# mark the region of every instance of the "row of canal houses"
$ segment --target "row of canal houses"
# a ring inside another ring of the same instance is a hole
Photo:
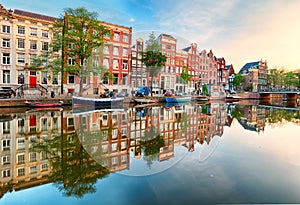
[[[99,24],[105,25],[110,31],[110,35],[105,36],[105,42],[102,56],[93,55],[93,65],[98,65],[102,64],[106,66],[112,74],[113,78],[105,80],[100,76],[93,76],[92,74],[84,80],[84,91],[88,94],[98,94],[105,88],[118,92],[123,91],[132,92],[140,85],[152,85],[157,93],[161,93],[166,90],[191,92],[195,90],[201,90],[202,85],[210,85],[223,87],[226,90],[233,90],[232,83],[235,71],[232,65],[226,65],[226,60],[222,57],[219,58],[215,56],[212,50],[208,51],[199,49],[196,43],[191,43],[187,48],[179,49],[177,39],[173,36],[168,34],[162,33],[156,39],[161,47],[161,52],[167,56],[167,62],[158,75],[152,79],[147,74],[147,70],[141,61],[141,57],[140,52],[145,51],[145,40],[141,38],[133,39],[132,28],[100,21]],[[1,26],[0,37],[1,43],[0,84],[1,86],[17,88],[23,84],[29,85],[27,92],[35,92],[34,88],[47,88],[59,93],[62,79],[60,74],[56,74],[46,69],[36,70],[29,69],[33,59],[45,52],[47,52],[51,43],[51,28],[57,18],[16,9],[14,10],[7,9],[0,5],[0,22]],[[63,80],[64,92],[70,93],[79,91],[79,80],[77,76],[69,73],[64,73]],[[188,66],[188,71],[192,76],[187,86],[180,81],[180,75],[184,66]],[[66,58],[66,64],[75,64],[74,60],[70,56]]]

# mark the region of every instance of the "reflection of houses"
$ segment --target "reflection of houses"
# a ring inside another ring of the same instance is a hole
[[[61,129],[61,120],[59,111],[51,111],[47,112],[30,112],[17,114],[16,118],[9,121],[0,122],[1,149],[0,151],[1,161],[0,172],[1,170],[0,183],[0,187],[7,186],[11,186],[11,189],[17,190],[38,185],[49,182],[47,177],[51,172],[50,164],[47,158],[47,154],[43,152],[41,153],[33,150],[33,145],[37,142],[42,142],[60,135]]]
[[[100,164],[108,169],[112,172],[124,170],[129,168],[129,143],[128,128],[127,113],[122,111],[122,112],[117,111],[107,112],[99,110],[91,113],[76,115],[75,118],[75,124],[76,130],[79,134],[81,142],[84,147],[93,158]],[[101,138],[92,138],[95,137],[99,137],[101,132]],[[101,156],[101,158],[97,157]]]
[[[265,109],[258,106],[254,106],[236,106],[243,111],[244,115],[239,121],[242,126],[246,129],[253,131],[259,132],[263,130],[264,130],[266,120],[265,118],[266,116]]]

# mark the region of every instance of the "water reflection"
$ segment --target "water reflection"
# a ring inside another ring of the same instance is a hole
[[[209,158],[217,148],[224,131],[224,127],[230,127],[235,118],[246,130],[259,133],[264,131],[266,124],[273,124],[287,121],[299,124],[300,116],[299,110],[276,109],[265,105],[227,104],[223,102],[206,104],[160,105],[158,106],[132,107],[124,109],[98,110],[73,113],[73,109],[33,110],[23,110],[0,115],[1,160],[0,197],[8,192],[26,189],[48,183],[52,183],[66,196],[82,197],[88,193],[96,192],[96,182],[115,172],[126,175],[137,176],[153,175],[165,171],[187,156],[189,152],[199,151],[199,161],[203,162]]]

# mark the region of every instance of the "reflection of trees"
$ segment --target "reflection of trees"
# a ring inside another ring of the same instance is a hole
[[[152,121],[150,121],[150,127],[146,130],[145,130],[144,134],[141,138],[139,150],[139,152],[143,151],[143,158],[147,163],[147,164],[150,168],[153,162],[153,161],[158,160],[159,152],[160,152],[160,148],[164,146],[164,139],[162,135],[161,137],[159,130],[158,130],[152,125]],[[151,120],[153,116],[152,112],[152,108],[150,108],[150,111],[149,116]]]
[[[293,120],[294,119],[300,119],[300,115],[299,112],[290,110],[280,109],[267,109],[267,113],[266,118],[267,118],[269,123],[274,123],[283,122],[281,121],[285,120],[289,122]]]
[[[36,143],[33,149],[42,153],[50,161],[52,168],[52,172],[49,178],[50,182],[51,181],[57,186],[60,191],[63,191],[66,196],[71,196],[82,197],[88,193],[93,193],[97,191],[94,186],[98,179],[102,178],[109,174],[109,170],[103,167],[97,163],[93,160],[82,146],[76,133],[65,134],[62,135],[51,138],[53,139],[45,140],[42,142]]]
[[[232,110],[231,115],[232,117],[238,119],[236,120],[240,120],[242,116],[243,117],[245,113],[245,112],[237,107],[236,107]]]

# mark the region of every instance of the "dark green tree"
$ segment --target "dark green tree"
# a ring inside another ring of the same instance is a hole
[[[233,80],[233,84],[235,87],[236,88],[240,88],[241,84],[245,82],[246,81],[245,77],[241,74],[237,73],[239,74],[236,74]]]

